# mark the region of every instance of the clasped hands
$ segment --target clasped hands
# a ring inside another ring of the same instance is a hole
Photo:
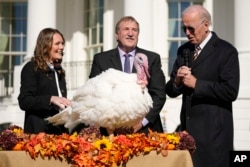
[[[57,106],[62,110],[70,106],[71,106],[71,101],[64,97],[55,96],[51,96],[50,103],[56,105]]]
[[[178,69],[177,74],[175,79],[175,83],[177,86],[181,86],[179,85],[182,84],[190,88],[195,88],[196,80],[197,80],[195,76],[193,74],[192,76],[191,70],[192,69],[186,66],[182,66]]]

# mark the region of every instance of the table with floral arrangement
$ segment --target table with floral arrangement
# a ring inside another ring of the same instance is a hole
[[[196,150],[194,138],[186,132],[163,133],[159,133],[151,131],[147,136],[141,133],[129,134],[121,134],[114,136],[101,136],[97,128],[91,127],[83,129],[80,133],[56,135],[42,133],[36,134],[25,134],[20,127],[13,125],[4,130],[0,135],[0,167],[50,167],[54,167],[58,166],[63,167],[100,167],[114,167],[123,166],[130,167],[139,166],[148,167],[155,166],[159,167],[163,166],[174,167],[193,167],[192,161],[190,155]]]

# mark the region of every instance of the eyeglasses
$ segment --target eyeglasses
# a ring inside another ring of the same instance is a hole
[[[184,26],[182,27],[184,32],[185,34],[187,29],[190,33],[194,33],[195,31],[195,29],[196,29],[207,20],[203,20],[198,26],[195,27],[197,28],[191,27],[193,26]]]

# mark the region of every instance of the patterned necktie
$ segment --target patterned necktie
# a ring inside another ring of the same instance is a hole
[[[196,60],[198,56],[199,51],[201,50],[200,46],[196,46],[195,49],[193,57],[193,60]]]
[[[129,73],[130,73],[130,55],[128,54],[123,55],[125,56],[124,67],[124,72]]]

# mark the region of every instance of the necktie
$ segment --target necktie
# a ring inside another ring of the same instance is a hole
[[[129,73],[130,73],[130,55],[128,54],[123,55],[125,56],[124,67],[124,72]]]
[[[196,60],[198,56],[199,51],[201,50],[200,46],[196,46],[195,49],[193,57],[193,60]]]

